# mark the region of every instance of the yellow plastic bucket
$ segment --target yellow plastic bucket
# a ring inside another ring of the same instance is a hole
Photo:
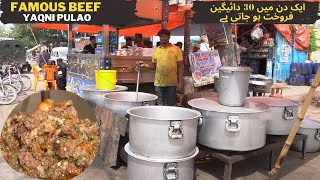
[[[96,83],[96,89],[99,90],[114,90],[117,80],[117,71],[115,70],[97,70],[95,71]]]

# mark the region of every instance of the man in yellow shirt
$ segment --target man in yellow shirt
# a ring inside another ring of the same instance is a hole
[[[169,43],[170,33],[167,29],[163,29],[158,32],[158,36],[160,36],[161,45],[155,49],[152,58],[152,65],[150,66],[147,64],[143,64],[140,66],[150,69],[156,70],[154,83],[156,95],[158,96],[158,105],[175,106],[176,104],[176,92],[181,92],[183,89],[183,58],[181,49],[177,46],[173,45]]]

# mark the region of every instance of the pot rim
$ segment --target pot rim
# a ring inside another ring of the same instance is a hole
[[[263,103],[271,107],[283,107],[294,106],[298,106],[301,104],[297,101],[296,101],[284,98],[270,97],[249,97],[251,98],[247,98],[252,101],[257,102]],[[283,101],[283,104],[277,104],[277,102],[269,102],[271,101]]]
[[[151,162],[162,163],[177,162],[181,162],[189,160],[195,157],[199,152],[199,148],[197,147],[195,147],[195,152],[190,156],[182,158],[178,158],[168,159],[165,158],[161,159],[156,159],[144,156],[137,153],[135,153],[130,149],[130,145],[128,142],[125,146],[125,151],[131,156],[137,159],[146,161]]]
[[[135,101],[123,100],[125,99],[121,100],[117,100],[107,97],[110,96],[117,94],[129,94],[136,95],[136,92],[132,91],[124,91],[122,92],[115,92],[107,93],[103,95],[105,100],[107,100],[117,102],[128,102],[132,103],[137,102],[145,102],[154,101],[158,99],[158,96],[155,95],[150,93],[138,92],[138,94],[150,96],[150,100],[141,100]]]
[[[220,104],[219,103],[217,99],[218,98],[196,98],[198,99],[193,99],[189,101],[188,102],[189,105],[194,108],[200,110],[211,112],[219,113],[238,114],[251,114],[267,112],[270,108],[271,107],[263,103],[259,103],[251,101],[247,99],[246,102],[245,106],[241,107],[231,106],[224,106]],[[201,103],[199,103],[195,105],[194,102],[197,101],[203,101],[202,105],[203,104],[206,103],[206,105],[209,103],[210,106],[202,106],[197,105]],[[256,105],[260,106],[260,109],[250,108],[251,105]],[[250,107],[245,107],[247,105]]]
[[[200,112],[198,111],[186,108],[171,106],[162,106],[152,105],[150,106],[141,106],[129,108],[127,111],[127,113],[129,116],[133,116],[137,118],[145,119],[149,120],[166,121],[180,121],[195,120],[196,118],[200,118],[202,116]],[[148,108],[163,109],[172,109],[188,111],[197,114],[194,117],[190,118],[178,118],[180,119],[174,118],[169,118],[171,119],[163,118],[153,118],[140,116],[132,113],[132,111],[136,110],[137,109],[150,109]]]
[[[85,86],[81,87],[81,91],[88,92],[105,92],[105,93],[110,92],[114,92],[125,91],[129,89],[125,86],[117,85],[115,85],[115,89],[113,90],[98,90],[96,89],[96,85],[92,85],[88,86]]]
[[[217,70],[221,71],[219,70],[224,71],[229,71],[244,72],[251,72],[252,70],[252,69],[248,67],[232,66],[222,66]]]

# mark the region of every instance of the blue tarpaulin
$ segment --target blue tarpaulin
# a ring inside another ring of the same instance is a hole
[[[276,33],[276,44],[275,57],[273,69],[273,77],[274,81],[280,80],[282,81],[286,81],[289,79],[290,73],[290,64],[293,63],[305,63],[307,58],[307,53],[304,51],[297,50],[291,46],[289,44],[277,30]]]

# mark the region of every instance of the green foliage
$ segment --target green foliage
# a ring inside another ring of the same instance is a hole
[[[9,36],[17,40],[19,40],[25,43],[25,45],[29,48],[31,48],[37,45],[36,42],[39,44],[49,45],[49,43],[53,43],[58,42],[65,40],[62,36],[62,35],[61,31],[54,30],[50,30],[34,29],[33,27],[31,32],[30,26],[31,28],[33,24],[15,24]],[[33,37],[32,31],[35,35]],[[35,40],[36,37],[36,41]]]
[[[316,28],[312,25],[309,26],[310,30],[310,41],[309,45],[308,50],[309,53],[313,52],[317,50],[317,46],[316,42],[317,44],[317,39],[315,29]]]

